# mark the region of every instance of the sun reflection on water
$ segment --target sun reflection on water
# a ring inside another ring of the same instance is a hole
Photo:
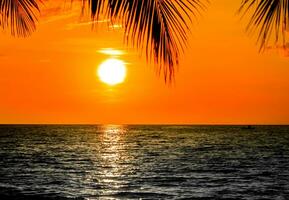
[[[100,151],[101,151],[99,161],[100,168],[99,169],[99,180],[100,184],[106,186],[106,190],[103,190],[104,195],[110,195],[114,193],[119,191],[121,187],[126,187],[127,183],[123,177],[125,176],[125,173],[133,169],[125,163],[132,163],[128,160],[130,159],[125,145],[125,139],[126,127],[121,125],[105,125],[100,128],[102,132],[99,134],[99,138],[101,146]]]

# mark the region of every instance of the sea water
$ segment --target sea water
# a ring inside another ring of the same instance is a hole
[[[246,126],[174,126],[156,125],[152,126],[98,125],[1,125],[0,130],[0,199],[143,199],[271,199],[289,199],[289,126],[255,126],[247,128]]]

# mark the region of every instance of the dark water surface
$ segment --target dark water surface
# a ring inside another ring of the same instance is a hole
[[[16,126],[1,125],[0,130],[0,199],[61,199],[195,199],[289,199],[289,126],[255,126],[252,130],[239,126],[82,126]]]

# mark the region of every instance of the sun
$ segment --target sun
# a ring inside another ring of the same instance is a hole
[[[117,59],[107,59],[107,60],[100,64],[100,65],[97,72],[99,79],[103,82],[109,85],[115,85],[124,82],[126,75],[126,67],[125,63],[121,60]]]

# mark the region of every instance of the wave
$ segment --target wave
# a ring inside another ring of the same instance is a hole
[[[3,185],[9,186],[7,185],[9,184],[1,184],[0,189],[0,199],[3,200],[84,200],[84,198],[79,197],[75,198],[71,198],[67,197],[57,196],[57,194],[27,194],[23,191],[19,190],[21,189],[15,186],[3,187]]]

